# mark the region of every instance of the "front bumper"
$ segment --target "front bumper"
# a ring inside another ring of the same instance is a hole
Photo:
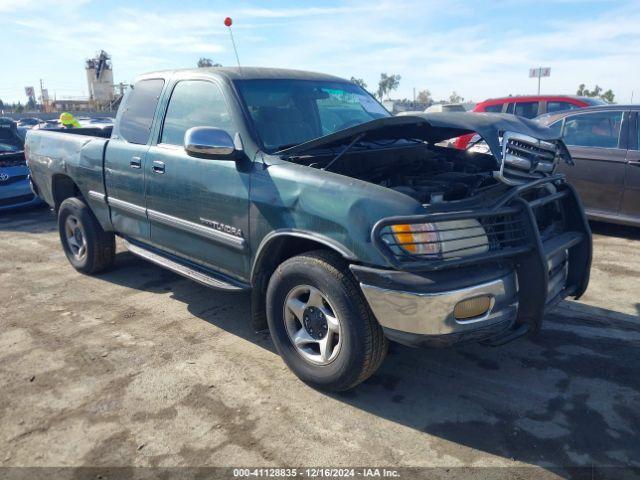
[[[512,327],[517,317],[518,305],[517,277],[514,270],[503,268],[480,269],[472,268],[459,272],[457,279],[448,272],[440,272],[428,275],[421,275],[368,268],[352,265],[351,269],[360,282],[360,286],[371,309],[389,339],[413,346],[446,346],[463,342],[484,340]],[[483,315],[468,319],[457,319],[453,311],[459,302],[487,295],[491,298],[490,308]]]
[[[539,329],[546,311],[567,296],[579,297],[587,287],[591,260],[591,233],[579,199],[571,186],[556,178],[537,183],[538,185],[556,180],[557,192],[547,197],[526,202],[523,197],[513,195],[508,200],[518,208],[518,215],[527,235],[527,240],[515,248],[494,250],[483,255],[451,261],[449,267],[444,261],[436,262],[424,261],[413,269],[406,259],[397,259],[394,270],[374,269],[355,265],[351,267],[374,314],[390,339],[406,344],[438,346],[470,341],[488,340],[496,344]],[[455,319],[454,310],[458,302],[483,295],[491,296],[491,307],[486,313],[476,318],[461,320]],[[541,232],[535,210],[554,202],[563,213],[563,231],[558,233]],[[374,234],[390,221],[382,220],[374,230]],[[427,215],[411,220],[426,222],[431,220]]]
[[[3,164],[0,168],[0,211],[6,211],[15,209],[26,208],[42,204],[42,201],[32,189],[30,178],[29,171],[26,165],[18,160],[16,160],[16,164],[9,165]]]

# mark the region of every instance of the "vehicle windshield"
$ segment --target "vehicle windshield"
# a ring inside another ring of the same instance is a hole
[[[22,140],[14,130],[8,126],[2,125],[0,128],[0,153],[13,152],[17,152],[23,150]]]
[[[392,115],[368,93],[358,86],[345,82],[282,79],[268,80],[239,80],[235,82],[264,148],[268,152],[274,152],[292,146],[379,118]]]

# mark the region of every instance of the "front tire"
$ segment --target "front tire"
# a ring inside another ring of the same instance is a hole
[[[318,389],[333,391],[343,391],[352,388],[373,374],[378,368],[386,355],[387,343],[381,328],[370,311],[356,283],[348,272],[347,267],[339,256],[327,251],[314,251],[288,259],[279,266],[271,277],[267,290],[267,318],[270,332],[277,350],[290,369],[304,382]]]
[[[107,269],[113,265],[115,254],[115,237],[113,233],[104,231],[92,212],[81,198],[71,197],[64,200],[60,206],[58,214],[58,225],[61,242],[67,258],[73,267],[80,272],[87,274],[94,274]]]

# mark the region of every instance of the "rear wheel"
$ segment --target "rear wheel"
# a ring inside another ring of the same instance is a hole
[[[72,197],[64,200],[60,206],[58,214],[58,225],[61,242],[68,260],[75,269],[83,273],[92,274],[100,272],[112,266],[115,256],[115,237],[113,233],[104,231],[87,205],[80,198]]]
[[[267,317],[271,336],[278,351],[291,370],[302,380],[312,386],[320,389],[338,391],[350,389],[373,374],[382,362],[386,354],[387,344],[381,328],[371,313],[358,287],[341,258],[331,252],[315,251],[291,258],[279,266],[271,277],[267,291]]]

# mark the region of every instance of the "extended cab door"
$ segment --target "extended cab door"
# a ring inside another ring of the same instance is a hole
[[[624,186],[626,159],[626,135],[621,137],[623,123],[628,117],[623,110],[603,110],[583,113],[579,111],[565,117],[562,135],[576,165],[570,166],[561,163],[559,168],[578,191],[589,214],[609,216],[618,214]]]
[[[162,249],[233,276],[243,278],[248,274],[248,258],[247,251],[249,183],[248,162],[209,158],[197,158],[187,155],[183,146],[185,133],[190,127],[201,126],[216,127],[225,130],[233,138],[237,130],[222,91],[217,83],[210,79],[184,79],[177,82],[173,87],[156,145],[152,145],[147,155],[146,171],[147,179],[147,201],[152,243]]]
[[[163,79],[145,79],[136,83],[128,93],[118,114],[114,134],[108,143],[105,153],[105,182],[112,223],[117,231],[124,235],[138,239],[148,241],[150,237],[150,230],[146,212],[145,185],[145,164],[151,128],[158,103],[164,84]]]
[[[631,115],[631,119],[629,127],[629,148],[627,156],[625,184],[620,214],[625,217],[631,217],[629,220],[640,223],[640,116],[636,110]]]

